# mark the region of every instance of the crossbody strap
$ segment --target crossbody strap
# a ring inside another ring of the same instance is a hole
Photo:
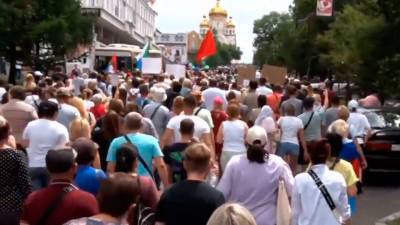
[[[154,177],[153,173],[150,168],[145,161],[141,156],[139,152],[139,149],[138,152],[138,157],[141,164],[145,167],[146,171],[150,174],[153,179],[154,179]],[[128,137],[127,135],[124,135],[124,137],[129,144],[136,147],[133,143]]]
[[[330,209],[333,211],[336,209],[336,206],[331,196],[325,186],[322,182],[318,176],[313,170],[309,170],[308,173],[312,178],[317,186],[321,192],[327,203]]]
[[[309,126],[311,122],[314,115],[314,113],[313,111],[307,123],[304,127],[304,130],[306,130]]]
[[[202,106],[200,107],[199,108],[194,114],[196,117],[199,113],[203,108]]]
[[[159,104],[155,109],[151,115],[150,118],[152,121],[154,117],[155,116],[159,109],[162,105],[163,104]]]
[[[49,206],[40,218],[37,224],[44,225],[46,225],[50,216],[51,216],[56,209],[60,206],[67,194],[73,191],[73,187],[69,186],[65,186],[62,191],[57,197]]]

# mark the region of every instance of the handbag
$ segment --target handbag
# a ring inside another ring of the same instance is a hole
[[[147,207],[143,204],[142,197],[139,195],[138,199],[137,199],[135,215],[136,217],[135,221],[135,225],[154,225],[156,221],[156,216],[153,210],[149,207]],[[139,190],[143,189],[141,187],[140,177],[138,176],[137,176],[137,181],[139,189]]]
[[[291,208],[287,192],[285,186],[284,181],[280,179],[279,184],[278,192],[277,205],[277,213],[276,224],[279,225],[290,225],[291,223]]]

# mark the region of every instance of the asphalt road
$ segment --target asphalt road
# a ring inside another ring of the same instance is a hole
[[[366,184],[364,188],[364,193],[359,196],[357,203],[358,207],[358,211],[356,215],[352,218],[352,225],[374,225],[376,221],[393,213],[400,211],[400,175],[398,174],[384,175],[386,174],[379,174],[374,176],[366,180]]]

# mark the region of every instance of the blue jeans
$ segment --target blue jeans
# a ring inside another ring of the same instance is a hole
[[[39,190],[48,186],[49,182],[49,174],[46,168],[44,167],[35,167],[33,168],[29,168],[29,175],[31,179],[31,182],[33,191],[38,190]]]
[[[283,157],[287,155],[291,155],[298,156],[299,154],[299,149],[300,151],[299,145],[297,145],[292,143],[286,142],[282,142],[284,143],[280,143],[278,153],[279,156]]]

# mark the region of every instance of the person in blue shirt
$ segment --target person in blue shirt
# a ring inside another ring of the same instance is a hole
[[[94,161],[97,153],[97,146],[94,142],[87,138],[79,138],[73,142],[71,147],[76,150],[78,154],[76,160],[78,167],[75,179],[75,183],[80,189],[90,193],[96,196],[98,191],[100,187],[100,184],[102,180],[107,178],[106,174],[100,169],[97,169],[91,166]]]
[[[135,145],[138,150],[138,154],[144,161],[152,174],[153,172],[153,161],[161,180],[165,187],[169,186],[167,167],[163,159],[163,154],[160,148],[158,140],[152,136],[144,134],[140,132],[143,125],[143,118],[141,114],[135,112],[131,112],[125,116],[124,121],[124,128],[126,132],[127,136],[117,137],[111,142],[107,156],[107,172],[111,173],[115,172],[115,168],[117,157],[117,152],[121,147],[123,145],[127,143],[127,137],[130,143],[131,144]],[[151,176],[143,164],[140,161],[138,169],[138,176]]]

